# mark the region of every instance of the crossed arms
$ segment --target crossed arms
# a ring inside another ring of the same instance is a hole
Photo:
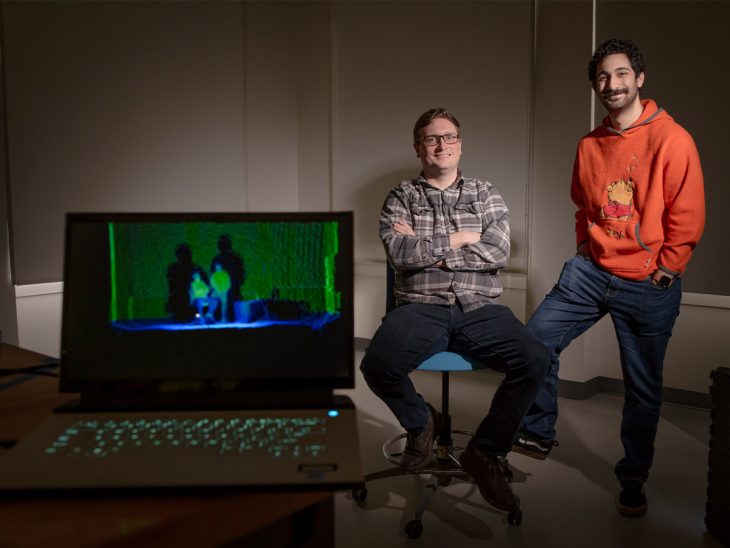
[[[403,183],[389,194],[381,211],[380,226],[380,235],[389,258],[396,270],[415,269],[434,267],[457,271],[494,271],[506,266],[510,248],[510,235],[507,209],[500,195],[487,183],[470,180],[465,185],[456,208],[449,214],[441,215],[435,208],[423,207],[424,201],[412,183]],[[420,206],[414,206],[417,200]]]

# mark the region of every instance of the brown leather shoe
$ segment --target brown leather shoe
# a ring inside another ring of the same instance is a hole
[[[419,435],[415,435],[408,433],[406,439],[406,446],[400,460],[400,466],[404,469],[410,471],[417,471],[421,469],[428,463],[432,456],[434,441],[439,434],[443,424],[443,416],[429,404],[427,404],[430,411],[428,422]]]
[[[513,493],[505,477],[501,461],[498,457],[484,454],[474,448],[471,441],[459,459],[463,470],[471,475],[477,485],[482,496],[489,504],[501,510],[508,511],[516,510],[519,506],[519,502]]]

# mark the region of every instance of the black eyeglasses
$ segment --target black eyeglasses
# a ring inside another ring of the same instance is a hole
[[[456,144],[460,139],[460,135],[452,133],[442,135],[429,135],[422,137],[421,142],[428,146],[434,146],[438,144],[441,139],[446,144]]]

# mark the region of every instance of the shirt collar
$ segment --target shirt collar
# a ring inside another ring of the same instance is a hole
[[[461,170],[459,170],[456,178],[453,183],[444,189],[442,190],[446,190],[460,188],[464,182],[464,178]],[[421,172],[418,178],[418,182],[427,187],[435,190],[439,190],[429,184],[425,178],[423,172]]]

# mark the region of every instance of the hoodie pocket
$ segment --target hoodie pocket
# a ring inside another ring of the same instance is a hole
[[[624,221],[612,219],[602,219],[597,222],[589,225],[589,234],[591,255],[596,262],[604,268],[614,273],[640,273],[645,272],[654,260],[655,254],[650,247],[645,244],[641,238],[640,225],[637,221]]]

